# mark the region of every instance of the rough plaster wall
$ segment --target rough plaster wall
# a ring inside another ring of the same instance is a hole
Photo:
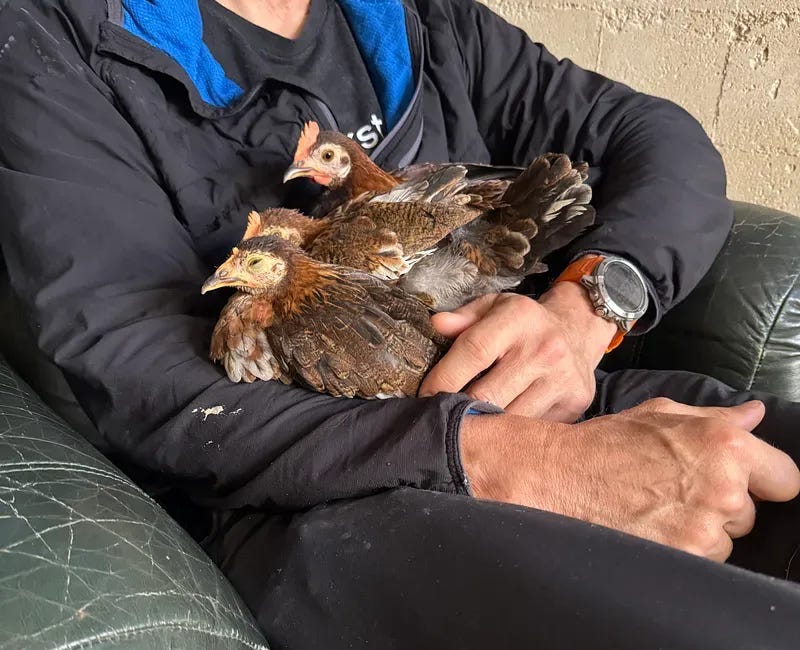
[[[800,215],[800,0],[691,0],[671,3],[663,0],[551,0],[482,0],[513,23],[525,28],[534,40],[544,43],[553,53],[649,93],[666,97],[685,107],[701,121],[724,156],[728,171],[730,197],[780,208]]]

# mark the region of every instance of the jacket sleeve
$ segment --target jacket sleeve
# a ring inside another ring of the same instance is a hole
[[[453,2],[454,25],[466,71],[473,105],[483,137],[497,163],[523,165],[546,151],[562,152],[590,164],[599,226],[575,242],[566,260],[589,251],[600,251],[623,256],[637,263],[651,283],[657,303],[644,324],[651,327],[661,314],[686,296],[702,278],[722,246],[732,224],[732,209],[726,198],[726,177],[722,159],[697,121],[680,107],[666,100],[645,95],[578,66],[568,60],[558,60],[542,46],[480,4],[471,2]]]
[[[0,243],[14,289],[24,301],[42,349],[63,370],[81,402],[111,447],[130,461],[183,482],[198,501],[222,507],[257,506],[276,509],[295,509],[399,486],[466,493],[458,455],[457,435],[463,413],[474,403],[465,395],[447,395],[434,398],[376,401],[338,399],[274,382],[232,384],[206,357],[214,320],[198,291],[210,270],[201,263],[188,233],[176,217],[140,138],[114,105],[108,89],[81,58],[68,30],[59,33],[52,21],[44,35],[25,11],[7,21],[0,9],[0,31],[14,25],[14,46],[0,60],[0,203],[3,207]]]

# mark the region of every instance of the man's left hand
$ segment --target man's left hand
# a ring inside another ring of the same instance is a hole
[[[482,297],[453,312],[439,313],[432,318],[439,333],[456,339],[451,349],[428,374],[419,391],[421,396],[463,390],[473,398],[492,403],[518,415],[567,423],[575,422],[591,404],[595,391],[594,372],[616,331],[616,325],[601,318],[594,312],[585,289],[576,283],[564,282],[557,284],[537,301],[517,294],[494,294]]]

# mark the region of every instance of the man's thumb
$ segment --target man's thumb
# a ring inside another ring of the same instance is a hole
[[[432,316],[432,323],[438,332],[447,338],[454,338],[458,336],[464,331],[481,320],[492,307],[496,300],[497,295],[485,295],[451,312],[442,312]]]

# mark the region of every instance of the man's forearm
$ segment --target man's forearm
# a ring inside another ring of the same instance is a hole
[[[764,416],[764,406],[756,401],[729,408],[693,407],[658,398],[621,413],[594,418],[579,424],[567,425],[506,414],[467,418],[462,426],[461,457],[475,497],[532,507],[596,523],[718,561],[726,559],[732,548],[731,538],[743,536],[752,528],[756,512],[750,494],[775,502],[793,499],[800,490],[800,473],[791,458],[749,433]]]

